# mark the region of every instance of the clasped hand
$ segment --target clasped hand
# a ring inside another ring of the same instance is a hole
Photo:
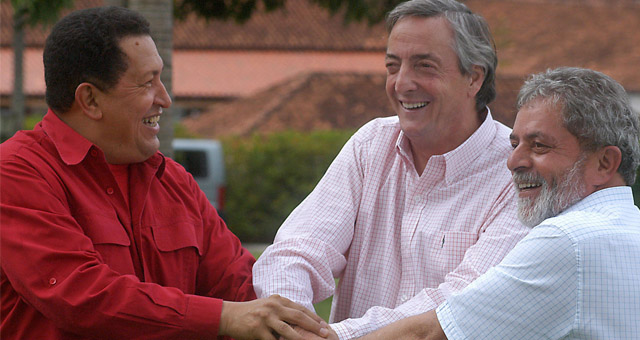
[[[220,323],[219,335],[226,335],[238,339],[256,339],[275,340],[279,337],[283,339],[294,340],[300,340],[309,339],[302,334],[311,334],[326,338],[333,333],[324,320],[314,313],[303,307],[279,295],[273,295],[269,297],[246,302],[238,302],[224,301]],[[293,328],[300,329],[300,333]]]

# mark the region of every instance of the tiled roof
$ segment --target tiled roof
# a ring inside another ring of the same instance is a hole
[[[300,75],[256,94],[229,102],[214,104],[210,109],[199,114],[186,118],[182,122],[189,131],[201,137],[210,138],[218,138],[230,135],[248,135],[253,133],[281,131],[291,129],[299,131],[307,131],[321,129],[356,129],[371,119],[395,114],[388,101],[385,91],[385,74],[329,73],[309,73]],[[513,105],[519,85],[523,79],[516,77],[500,77],[497,83],[497,88],[500,93],[496,101],[490,105],[494,118],[510,126],[513,122],[515,113]]]
[[[228,135],[246,135],[255,132],[266,132],[290,129],[302,131],[337,128],[356,128],[375,117],[387,116],[393,114],[384,91],[385,74],[327,73],[310,73],[300,75],[266,90],[245,98],[241,98],[231,102],[215,104],[211,109],[199,115],[184,119],[183,123],[190,131],[203,137],[216,138]]]
[[[640,92],[640,0],[614,0],[608,1],[578,0],[468,0],[467,5],[487,19],[496,41],[499,63],[498,71],[502,74],[521,76],[560,66],[576,66],[596,69],[609,75],[623,84],[629,91]]]
[[[233,21],[205,20],[190,14],[184,21],[174,21],[174,49],[230,49],[234,50],[259,49],[358,51],[385,50],[386,32],[382,23],[371,27],[366,23],[354,23],[346,24],[340,15],[331,16],[328,11],[306,0],[288,0],[285,8],[266,13],[259,8],[250,19],[242,25]],[[8,1],[1,1],[1,30],[0,41],[3,47],[9,47],[12,40],[12,9]],[[33,47],[43,45],[48,31],[38,26],[34,28],[27,28],[26,44]],[[96,7],[102,4],[103,0],[76,0],[76,8]]]
[[[606,73],[618,80],[630,91],[640,92],[640,0],[466,0],[466,4],[487,19],[496,40],[499,58],[498,73],[521,76],[561,65],[569,65],[593,68]],[[324,10],[303,0],[288,0],[286,11],[277,11],[269,13],[257,13],[242,26],[232,22],[212,21],[208,23],[203,20],[191,17],[187,21],[174,23],[174,43],[176,50],[193,49],[211,51],[232,50],[241,53],[248,50],[313,50],[342,51],[384,50],[385,36],[382,24],[371,27],[364,23],[343,26],[341,17],[332,17]],[[0,43],[7,48],[11,45],[11,8],[8,1],[2,1]],[[26,41],[28,46],[42,46],[45,34],[40,28],[28,30]],[[76,7],[86,7],[101,4],[102,0],[76,0]]]
[[[307,0],[288,0],[285,8],[268,13],[258,12],[243,25],[230,21],[225,22],[218,20],[207,22],[192,15],[183,22],[176,22],[174,32],[174,43],[176,49],[258,49],[364,51],[376,50],[381,51],[386,48],[386,31],[382,23],[371,27],[366,23],[352,23],[346,24],[340,15],[331,16],[328,11]]]
[[[212,111],[218,112],[222,106],[242,119],[264,111],[255,103],[272,103],[259,96],[269,93],[274,96],[284,91],[283,87],[307,84],[331,84],[343,92],[328,91],[333,87],[324,87],[326,91],[307,92],[306,101],[317,105],[322,98],[342,97],[344,93],[360,100],[367,108],[364,112],[380,115],[390,111],[374,110],[387,105],[383,87],[371,79],[383,76],[382,62],[385,40],[382,24],[370,27],[365,24],[342,26],[342,20],[303,0],[289,0],[286,12],[257,13],[243,26],[231,22],[205,21],[190,17],[186,22],[176,22],[174,26],[174,41],[175,47],[173,84],[175,96],[198,97],[250,96],[244,100],[217,105]],[[527,74],[563,65],[587,67],[607,73],[622,83],[630,92],[640,92],[640,0],[466,0],[466,5],[487,19],[495,38],[499,56],[497,101],[491,105],[495,116],[508,124],[512,122],[513,106],[518,88]],[[41,73],[41,61],[36,52],[28,52],[25,65],[28,76],[25,84],[27,94],[42,94],[44,89]],[[322,126],[323,118],[310,118],[314,113],[322,116],[328,114],[323,110],[315,110],[301,100],[299,106],[305,110],[289,109],[291,113],[271,111],[269,121],[278,120],[280,114],[292,116],[295,111]],[[11,86],[10,71],[9,48],[2,50],[2,79],[0,86],[2,94],[9,93]],[[10,18],[7,0],[1,3],[2,46],[8,46],[11,38]],[[45,33],[36,30],[27,34],[27,45],[41,46]],[[321,73],[357,71],[363,73],[380,72],[366,76],[349,74],[342,78]],[[347,106],[339,106],[332,111],[347,115],[358,110]],[[76,0],[77,6],[84,7],[97,4],[101,0]],[[362,90],[362,95],[342,87],[348,84]],[[203,123],[202,130],[216,129]],[[288,108],[284,103],[274,107]],[[348,122],[357,121],[351,118],[343,118]],[[297,120],[287,118],[292,125]],[[233,131],[245,131],[239,127]],[[270,89],[276,83],[282,84]]]
[[[247,96],[304,72],[337,72],[384,73],[384,52],[340,52],[306,51],[293,52],[285,51],[246,51],[240,52],[228,51],[176,50],[173,56],[173,95],[179,97],[204,98]],[[27,95],[43,95],[45,87],[42,59],[42,49],[30,48],[25,52],[24,64],[25,74],[25,83],[24,90]],[[10,49],[4,48],[0,50],[0,68],[3,72],[0,76],[0,94],[10,94],[13,87],[13,54]]]

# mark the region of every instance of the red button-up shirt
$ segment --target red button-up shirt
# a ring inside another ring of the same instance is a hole
[[[229,230],[191,176],[177,163],[157,153],[145,162],[130,165],[128,206],[99,148],[77,133],[50,111],[33,131],[22,131],[0,146],[1,268],[0,289],[2,293],[0,337],[4,339],[148,339],[213,337],[217,335],[223,300],[245,301],[255,298],[251,280],[251,268],[255,260]]]

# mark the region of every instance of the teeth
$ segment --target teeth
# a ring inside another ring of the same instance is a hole
[[[154,116],[143,119],[143,123],[147,125],[154,126],[157,124],[161,116],[157,115],[155,116]]]
[[[541,186],[541,184],[527,183],[521,183],[523,184],[518,184],[518,188],[521,189],[526,189],[530,188],[537,187]]]
[[[429,103],[425,102],[409,103],[401,102],[401,105],[406,109],[415,109],[424,107]]]

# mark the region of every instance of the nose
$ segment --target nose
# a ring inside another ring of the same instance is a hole
[[[415,75],[411,67],[403,63],[400,68],[396,75],[395,80],[394,88],[396,93],[405,93],[410,92],[416,90],[417,86],[415,79]]]
[[[509,156],[507,160],[507,166],[512,173],[521,170],[525,170],[531,168],[531,159],[526,151],[526,147],[521,144],[514,148]]]
[[[160,80],[159,85],[159,90],[156,96],[156,103],[162,107],[167,108],[171,106],[172,102],[171,98],[163,83]]]

